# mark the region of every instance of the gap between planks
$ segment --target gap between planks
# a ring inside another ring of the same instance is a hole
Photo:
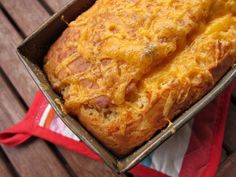
[[[25,38],[26,36],[26,35],[21,29],[18,25],[10,15],[2,4],[0,0],[0,9],[2,12],[10,22],[15,29],[22,38]]]
[[[38,0],[38,1],[44,8],[48,13],[49,15],[53,15],[54,14],[54,10],[49,6],[45,0]]]
[[[13,165],[11,163],[9,159],[1,147],[0,145],[0,168],[1,176],[8,177],[20,177]]]
[[[44,1],[43,0],[39,0],[41,4],[42,5],[44,6],[44,8],[47,7],[48,9],[46,9],[48,13],[49,12],[50,13],[49,11],[51,10],[51,7],[49,7],[49,5],[48,6],[46,6],[47,4],[46,5],[45,4],[43,5],[43,3],[47,3]],[[15,25],[13,24],[13,25],[16,29],[17,27],[20,29],[20,28],[17,26],[17,24]],[[9,17],[11,17],[10,14]],[[49,1],[50,3],[51,1]],[[12,20],[14,22],[14,20]],[[42,2],[43,1],[43,3]],[[49,10],[48,10],[49,9]]]
[[[0,73],[2,78],[7,86],[15,96],[18,100],[23,106],[25,112],[28,108],[29,104],[28,102],[28,106],[23,99],[19,94],[18,92],[12,83],[8,78],[4,71],[0,67]],[[19,27],[14,21],[5,8],[0,4],[1,9],[6,18],[8,19],[12,26],[13,26],[20,36],[21,40],[26,36]],[[64,161],[59,157],[57,155],[54,150],[52,150],[51,146],[49,147],[47,142],[46,144],[49,148],[57,158],[63,167],[65,167],[65,160]],[[74,177],[77,175],[73,174],[73,170],[71,168],[65,168],[65,169],[70,175],[70,176]],[[68,167],[68,165],[66,166],[67,167]]]
[[[39,140],[35,140],[37,141],[33,141],[24,144],[15,148],[10,148],[2,145],[2,147],[9,160],[16,170],[20,176],[28,177],[36,175],[40,173],[40,176],[44,177],[49,176],[60,177],[70,177],[66,171],[61,163],[57,160],[55,156],[43,141]],[[3,131],[3,129],[7,128],[13,124],[17,123],[25,113],[25,109],[17,98],[15,94],[8,86],[6,82],[5,82],[7,78],[3,78],[0,74],[0,86],[1,90],[0,95],[0,100],[3,100],[0,106],[0,113],[2,117],[0,120],[1,124],[0,131]]]
[[[15,23],[11,24],[15,27],[19,27],[18,26],[17,22],[14,22],[13,18],[10,16],[6,9],[5,10],[6,13],[4,13],[9,15],[7,16],[6,14],[7,17],[13,19],[8,21],[13,22]],[[65,151],[60,148],[59,147],[59,151],[57,151],[63,154],[64,155],[66,154],[64,153]],[[71,160],[66,157],[68,156],[65,156],[65,158],[69,165],[70,164],[71,166],[71,163],[69,163],[70,161]],[[64,163],[65,162],[64,159],[59,158],[61,161],[61,163]],[[106,169],[102,169],[110,173],[112,172],[109,172],[111,170]],[[20,26],[19,29],[21,29]],[[52,145],[52,146],[56,147],[53,145]],[[28,102],[27,104],[29,105]],[[97,161],[96,163],[98,163]],[[69,170],[71,170],[70,168]],[[94,163],[95,165],[95,162]],[[100,166],[100,163],[99,164]],[[108,174],[107,175],[108,177]]]

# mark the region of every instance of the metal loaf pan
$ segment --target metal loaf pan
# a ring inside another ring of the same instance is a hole
[[[20,58],[33,78],[61,119],[75,134],[95,152],[103,159],[105,163],[115,171],[119,173],[125,172],[137,164],[156,148],[164,142],[165,140],[173,135],[173,129],[177,130],[187,122],[198,112],[218,95],[221,91],[225,89],[230,82],[236,77],[236,68],[231,68],[212,90],[190,108],[175,119],[172,126],[166,128],[158,132],[148,141],[128,155],[124,157],[118,157],[113,154],[107,149],[75,119],[63,113],[60,106],[55,100],[62,98],[53,91],[42,70],[43,62],[43,58],[50,46],[59,36],[66,27],[67,25],[61,20],[61,16],[64,15],[64,19],[69,22],[75,19],[79,15],[93,5],[94,1],[92,0],[74,0],[68,4],[62,9],[54,15],[40,27],[31,35],[25,39],[21,45],[17,48],[17,52]]]

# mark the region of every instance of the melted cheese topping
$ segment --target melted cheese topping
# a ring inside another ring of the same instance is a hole
[[[186,101],[190,91],[195,86],[199,87],[192,96],[192,100],[199,98],[199,94],[204,93],[204,85],[208,85],[213,86],[218,78],[212,76],[212,74],[209,69],[217,66],[220,62],[223,59],[230,56],[235,57],[234,61],[236,61],[236,17],[232,17],[232,15],[226,15],[213,21],[205,28],[204,32],[195,39],[193,43],[188,46],[169,62],[164,63],[156,68],[141,82],[139,91],[135,94],[138,94],[138,99],[133,103],[129,103],[128,106],[135,110],[140,111],[140,107],[143,109],[148,109],[148,106],[155,102],[162,97],[166,97],[166,102],[164,107],[163,114],[165,117],[169,117],[169,113],[174,105],[179,105]],[[166,88],[171,90],[168,95],[162,94],[162,90]],[[149,101],[144,105],[140,106],[140,103],[145,98]]]
[[[216,54],[209,46],[216,45],[217,40],[221,46],[232,46],[232,39],[226,35],[220,35],[221,31],[226,31],[234,25],[235,19],[229,15],[212,22],[210,26],[206,27],[209,22],[228,13],[235,14],[235,0],[190,0],[192,1],[181,0],[97,0],[94,6],[71,23],[70,22],[69,27],[51,48],[46,58],[45,70],[51,82],[55,89],[62,93],[67,105],[70,109],[77,108],[82,104],[88,104],[95,98],[102,96],[108,97],[112,104],[123,106],[139,104],[136,101],[132,102],[126,100],[126,96],[127,88],[132,81],[143,82],[135,94],[139,95],[139,99],[146,99],[148,92],[150,100],[150,91],[152,101],[156,99],[155,95],[155,91],[169,83],[173,82],[178,78],[186,77],[187,75],[194,80],[190,82],[199,82],[203,79],[209,80],[213,84],[212,77],[208,71],[204,71],[204,65],[214,64]],[[186,38],[195,41],[188,46],[189,41],[186,42]],[[165,109],[165,114],[168,114],[170,107]],[[194,68],[190,72],[187,68]],[[200,29],[196,30],[199,24]],[[229,36],[233,36],[229,31]],[[170,95],[170,105],[172,104]],[[204,33],[198,37],[203,31]]]

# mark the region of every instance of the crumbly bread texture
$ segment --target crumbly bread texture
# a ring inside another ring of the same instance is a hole
[[[97,0],[95,5],[72,22],[50,49],[45,57],[44,69],[54,89],[63,95],[65,109],[68,113],[78,117],[81,123],[108,148],[117,155],[125,155],[144,142],[152,137],[155,132],[161,129],[178,114],[186,109],[208,92],[232,65],[236,60],[236,0],[218,0],[214,1],[208,0],[161,0],[157,1],[135,0],[130,1],[124,0]]]

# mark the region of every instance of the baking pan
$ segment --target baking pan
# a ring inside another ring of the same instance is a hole
[[[200,100],[179,116],[174,119],[175,120],[171,126],[167,127],[162,130],[157,132],[152,138],[141,146],[135,149],[133,152],[126,156],[121,158],[114,155],[89,133],[77,120],[64,113],[58,101],[62,98],[53,91],[42,70],[43,62],[43,58],[50,46],[59,36],[66,27],[66,23],[61,19],[62,15],[66,21],[69,22],[75,19],[80,14],[91,6],[96,1],[90,0],[74,0],[68,4],[62,9],[54,15],[37,30],[31,35],[25,39],[21,45],[17,48],[17,52],[27,69],[33,78],[61,119],[75,134],[95,152],[103,159],[105,163],[115,171],[119,173],[125,172],[137,164],[141,161],[168,138],[172,136],[177,130],[187,122],[198,112],[218,95],[221,91],[225,89],[230,82],[236,77],[236,67],[232,67],[210,92],[208,93]]]

